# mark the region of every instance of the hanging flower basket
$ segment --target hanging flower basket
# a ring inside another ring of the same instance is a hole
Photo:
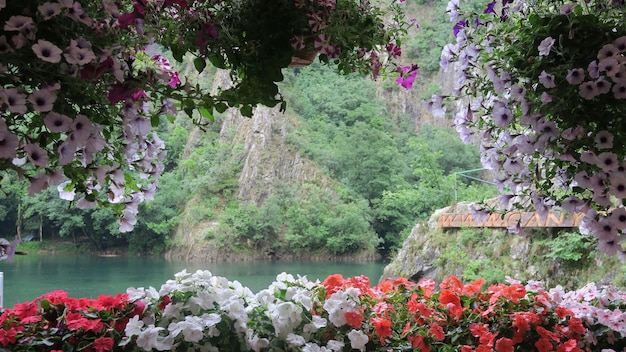
[[[494,172],[496,182],[502,192],[500,209],[532,206],[544,217],[551,207],[560,207],[572,213],[585,213],[580,229],[584,233],[592,234],[597,238],[599,250],[612,255],[626,253],[623,245],[626,234],[626,146],[622,141],[626,138],[626,39],[625,5],[623,1],[575,1],[563,4],[547,0],[527,1],[517,0],[493,1],[480,13],[466,12],[457,1],[451,0],[447,9],[454,26],[456,41],[445,46],[441,58],[441,65],[455,71],[457,88],[449,97],[436,96],[432,105],[439,112],[443,111],[442,101],[451,103],[456,111],[455,126],[464,141],[480,140],[482,164]],[[483,209],[482,213],[499,209]],[[519,226],[512,231],[521,232]]]

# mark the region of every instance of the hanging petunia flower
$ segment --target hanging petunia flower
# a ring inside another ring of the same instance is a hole
[[[6,104],[9,111],[15,113],[24,114],[27,112],[26,99],[26,94],[22,93],[16,88],[8,88],[0,92],[0,98],[3,103]]]
[[[542,56],[548,56],[555,42],[555,39],[551,37],[548,37],[543,40],[542,41],[538,47],[539,55]]]
[[[60,14],[62,9],[61,4],[57,3],[50,2],[46,2],[38,6],[38,11],[42,16],[44,20],[48,20]]]
[[[32,46],[33,51],[39,59],[51,63],[59,63],[61,60],[61,55],[63,51],[51,42],[41,39],[37,43]]]
[[[574,69],[569,69],[566,77],[566,81],[570,84],[572,85],[576,85],[582,83],[584,80],[584,70],[580,68],[576,68]]]
[[[17,136],[6,130],[0,130],[0,158],[9,159],[15,158],[17,155],[17,149],[19,145],[19,141]]]
[[[32,105],[34,111],[47,112],[52,110],[57,97],[55,90],[58,90],[58,87],[46,87],[36,91],[31,94],[28,98],[28,100]]]
[[[65,132],[69,130],[72,119],[65,115],[60,114],[53,111],[49,113],[44,117],[44,123],[49,130],[54,133]]]
[[[31,143],[24,146],[23,148],[26,153],[29,160],[34,164],[40,167],[47,167],[49,163],[49,158],[45,150],[36,144]]]

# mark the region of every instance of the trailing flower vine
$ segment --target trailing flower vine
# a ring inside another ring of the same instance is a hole
[[[284,102],[276,85],[283,77],[281,73],[301,51],[314,51],[324,63],[335,65],[340,73],[369,73],[375,78],[389,68],[403,86],[410,88],[417,72],[417,65],[404,66],[397,64],[401,54],[401,39],[412,22],[405,20],[398,2],[383,8],[373,6],[367,1],[341,0],[278,0],[271,7],[261,0],[207,1],[177,0],[56,0],[14,1],[0,0],[0,170],[12,170],[29,183],[28,191],[31,195],[49,187],[57,186],[61,198],[73,201],[80,207],[109,206],[119,215],[120,232],[131,231],[135,225],[139,204],[153,198],[163,166],[165,144],[152,129],[166,116],[172,117],[181,109],[200,124],[231,107],[239,108],[244,115],[251,116],[254,107],[259,104],[271,106]],[[230,70],[233,83],[212,95],[189,77],[180,77],[161,53],[167,50],[180,62],[187,55],[193,56],[196,69],[201,73],[208,64]]]
[[[489,2],[481,12],[466,10],[459,0],[451,0],[447,6],[456,40],[445,46],[441,56],[441,66],[455,72],[456,88],[449,96],[436,96],[431,105],[440,113],[448,106],[455,111],[455,126],[464,142],[480,140],[482,164],[494,172],[495,180],[503,194],[500,198],[500,209],[532,206],[544,217],[550,207],[560,207],[571,213],[585,213],[580,229],[597,237],[599,251],[612,255],[624,255],[623,236],[626,225],[626,210],[623,204],[626,197],[626,149],[623,143],[625,127],[622,116],[626,113],[626,27],[624,1],[588,1],[506,0]],[[512,231],[524,232],[519,226]]]

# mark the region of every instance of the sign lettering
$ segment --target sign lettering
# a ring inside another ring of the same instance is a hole
[[[441,214],[438,220],[438,226],[443,228],[466,227],[491,227],[495,228],[508,227],[513,227],[519,225],[526,228],[535,227],[578,227],[580,220],[584,217],[583,213],[570,214],[563,212],[550,212],[544,217],[535,212],[509,212],[511,213],[499,214],[495,213],[490,215],[484,219],[475,219],[472,214],[447,213]]]

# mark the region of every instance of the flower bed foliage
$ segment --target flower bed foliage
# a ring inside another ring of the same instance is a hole
[[[463,141],[481,141],[482,164],[494,172],[496,182],[504,195],[500,197],[501,209],[532,206],[543,216],[551,207],[559,207],[571,213],[586,213],[581,225],[582,232],[597,237],[599,250],[610,255],[624,255],[623,234],[626,229],[626,211],[624,204],[626,185],[624,135],[624,121],[622,117],[626,111],[626,29],[624,1],[587,0],[583,1],[519,0],[490,1],[478,9],[470,8],[458,0],[450,0],[447,11],[453,24],[456,41],[445,46],[441,56],[441,65],[454,71],[456,89],[450,96],[436,96],[431,105],[439,115],[443,112],[445,101],[455,110],[455,125]],[[519,226],[511,230],[522,232]]]
[[[525,284],[512,280],[507,284],[486,285],[482,278],[466,284],[452,276],[437,286],[430,278],[415,284],[401,278],[388,280],[372,287],[366,277],[344,278],[337,274],[316,282],[282,273],[265,289],[255,294],[239,283],[204,271],[189,273],[182,271],[159,288],[129,288],[126,294],[113,297],[101,296],[97,300],[68,298],[66,294],[57,291],[46,294],[32,302],[21,303],[4,310],[0,316],[0,350],[13,351],[257,351],[398,351],[406,350],[433,351],[494,351],[501,352],[524,351],[623,351],[626,347],[626,294],[607,286],[599,288],[592,283],[576,291],[566,292],[559,287],[547,290],[538,281]]]

